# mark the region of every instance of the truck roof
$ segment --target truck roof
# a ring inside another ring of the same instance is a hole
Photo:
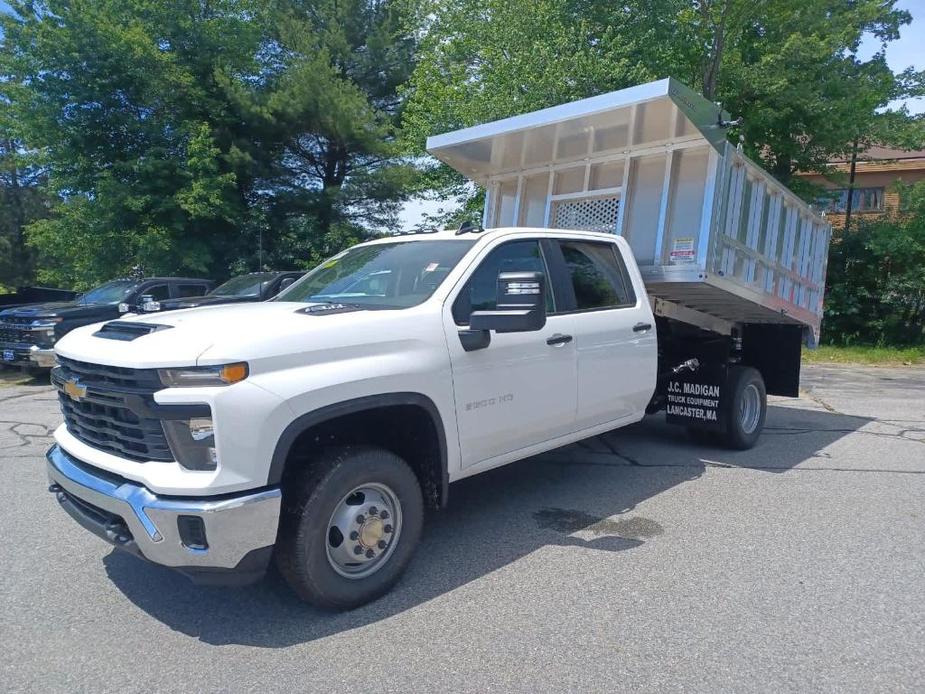
[[[577,235],[598,237],[603,240],[612,241],[619,237],[614,234],[576,229],[567,229],[528,227],[499,227],[482,230],[478,228],[471,231],[460,231],[454,228],[419,232],[409,232],[391,235],[368,241],[359,245],[368,245],[385,243],[428,240],[470,240],[486,238],[492,238],[513,233],[523,233],[538,237],[556,237],[564,235]]]

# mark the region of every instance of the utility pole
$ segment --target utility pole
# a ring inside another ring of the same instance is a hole
[[[845,238],[849,232],[853,206],[853,194],[855,181],[857,157],[858,155],[859,139],[856,137],[853,143],[849,172],[849,182],[848,186],[845,219],[843,231],[843,238]]]

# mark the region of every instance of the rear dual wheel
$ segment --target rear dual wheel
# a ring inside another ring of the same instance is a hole
[[[692,439],[701,444],[712,445],[719,444],[733,449],[744,450],[752,448],[757,442],[763,429],[766,415],[767,399],[764,381],[759,371],[751,367],[733,366],[728,371],[724,392],[729,398],[729,404],[723,415],[723,428],[718,431],[689,427],[688,432]]]
[[[758,370],[752,367],[736,366],[729,369],[727,380],[727,389],[731,397],[726,413],[724,441],[731,448],[742,450],[751,449],[757,442],[763,429],[766,415],[767,399],[763,378]]]

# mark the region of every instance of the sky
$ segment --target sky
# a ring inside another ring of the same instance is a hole
[[[925,70],[925,4],[925,0],[901,0],[897,4],[897,8],[909,11],[913,19],[911,24],[904,26],[901,30],[899,40],[887,44],[886,51],[887,62],[894,72],[899,72],[910,66],[918,70]],[[869,58],[880,47],[878,41],[869,36],[862,44],[859,56],[863,59]],[[925,113],[925,96],[915,99],[907,100],[906,105],[912,113]],[[891,106],[899,106],[898,102]]]

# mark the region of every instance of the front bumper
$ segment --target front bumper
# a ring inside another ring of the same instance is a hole
[[[179,570],[200,583],[242,584],[259,579],[265,571],[275,542],[280,513],[281,491],[277,488],[210,498],[194,499],[158,496],[139,484],[82,463],[55,444],[47,453],[47,471],[52,492],[66,512],[85,528],[117,548],[156,563]]]
[[[40,368],[52,368],[56,365],[54,349],[41,347],[24,343],[0,343],[0,364],[7,364],[21,366],[32,366]],[[1,358],[8,353],[12,353],[13,359],[9,360]]]

